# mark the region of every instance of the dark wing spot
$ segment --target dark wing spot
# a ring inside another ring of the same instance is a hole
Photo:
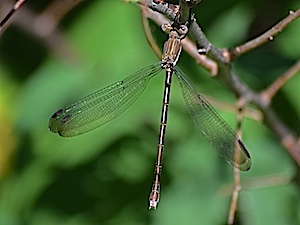
[[[242,140],[238,139],[238,142],[241,148],[244,152],[248,158],[251,158],[249,153],[242,142],[240,141]]]
[[[62,118],[60,122],[63,123],[67,122],[72,116],[71,114],[69,115],[68,115]]]
[[[59,110],[53,114],[51,118],[56,118],[60,116],[63,112],[63,110],[61,109]]]

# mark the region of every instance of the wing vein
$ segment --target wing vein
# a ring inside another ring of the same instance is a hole
[[[146,87],[150,79],[160,72],[162,69],[160,63],[144,68],[124,79],[123,81],[117,82],[109,86],[87,96],[57,111],[51,118],[49,122],[49,126],[51,131],[59,133],[61,136],[70,137],[85,133],[105,124],[118,116],[128,108],[139,97]]]
[[[209,143],[219,154],[222,157],[231,164],[237,168],[241,170],[246,170],[250,169],[251,163],[251,159],[249,154],[244,145],[240,139],[232,129],[219,115],[206,99],[202,97],[195,87],[191,82],[187,76],[177,67],[175,67],[174,71],[180,83],[181,88],[183,97],[185,101],[186,105],[195,125],[198,129],[208,141]]]

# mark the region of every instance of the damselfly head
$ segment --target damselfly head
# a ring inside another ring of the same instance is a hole
[[[174,38],[175,35],[177,39],[184,39],[188,32],[188,27],[185,25],[174,26],[174,24],[167,23],[163,23],[161,27],[164,32],[168,34],[169,34],[169,38]]]

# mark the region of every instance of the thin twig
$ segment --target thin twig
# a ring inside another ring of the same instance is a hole
[[[236,213],[237,209],[239,194],[241,190],[240,178],[240,174],[238,170],[239,169],[233,168],[234,174],[234,184],[232,194],[231,201],[229,209],[228,220],[228,224],[231,225],[234,223]]]
[[[14,5],[12,9],[11,10],[0,23],[0,30],[1,32],[2,28],[4,25],[16,11],[17,10],[27,1],[25,0],[18,0]]]
[[[274,37],[277,35],[284,29],[292,22],[297,19],[300,15],[300,9],[296,10],[298,11],[290,11],[288,16],[282,20],[270,29],[258,37],[246,43],[241,45],[234,48],[230,51],[230,61],[232,61],[238,57],[252,50],[253,49],[258,47],[266,43],[266,42],[274,40]]]
[[[237,111],[236,104],[234,104],[227,102],[223,102],[210,96],[203,94],[202,94],[205,98],[206,99],[216,108],[226,112],[236,113]],[[245,107],[243,110],[244,117],[246,117],[253,120],[262,122],[263,120],[263,115],[261,111],[260,110],[248,107]]]
[[[157,12],[159,12],[168,17],[172,19],[174,19],[178,11],[178,7],[175,5],[161,1],[159,2],[155,2],[152,0],[141,0],[136,3],[142,4],[147,7]]]
[[[73,64],[78,65],[80,60],[78,54],[73,51],[74,47],[70,45],[63,33],[55,26],[52,25],[56,23],[52,21],[57,21],[54,16],[48,14],[39,14],[25,6],[19,11],[20,15],[15,17],[13,21],[15,25],[19,27],[27,33],[31,35],[37,39],[48,49],[55,54],[61,58],[66,61],[66,60]],[[56,2],[59,4],[59,1]]]
[[[291,177],[286,174],[277,174],[273,175],[263,176],[253,178],[249,178],[245,181],[243,183],[243,190],[254,190],[268,188],[272,187],[283,186],[288,184],[292,181],[292,177]],[[226,184],[219,189],[218,193],[221,195],[225,196],[229,196],[232,194],[233,184]]]
[[[272,99],[282,86],[299,71],[300,71],[300,60],[298,60],[298,61],[276,80],[266,89],[261,93],[262,98],[266,99],[264,100],[270,102],[271,102]]]
[[[64,1],[58,0],[54,0],[56,1],[51,1],[49,4],[42,13],[43,14],[48,14],[53,16],[57,22],[57,24],[76,6],[86,0],[62,0]]]
[[[240,181],[240,173],[238,169],[237,168],[233,168],[234,186],[232,194],[231,204],[230,205],[228,219],[228,224],[230,225],[234,224],[235,218],[236,213],[238,204],[239,194],[242,188]],[[244,110],[246,103],[247,102],[243,100],[245,99],[240,98],[237,102],[236,107],[237,105],[237,125],[236,132],[241,139],[242,136],[242,123],[244,116]]]
[[[65,17],[67,13],[71,10],[77,5],[83,1],[84,0],[63,0],[65,1],[56,0],[56,1],[49,2],[51,3],[45,8],[45,10],[38,15],[34,22],[36,29],[40,31],[39,32],[40,34],[44,33],[44,36],[47,36],[53,32],[58,26],[61,20]]]
[[[146,11],[149,11],[149,9],[145,7],[139,7],[141,8],[142,24],[143,29],[148,43],[149,43],[149,47],[150,46],[157,57],[158,58],[160,59],[162,55],[161,49],[157,44],[155,41],[150,28],[147,13]],[[156,15],[162,15],[160,14],[156,13],[158,14]]]

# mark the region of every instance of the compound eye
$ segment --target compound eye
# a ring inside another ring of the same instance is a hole
[[[161,29],[165,32],[168,33],[170,33],[171,29],[172,31],[172,27],[169,23],[165,23],[161,25]]]
[[[180,30],[179,28],[180,35],[186,35],[188,31],[188,29],[186,25],[180,25]]]

